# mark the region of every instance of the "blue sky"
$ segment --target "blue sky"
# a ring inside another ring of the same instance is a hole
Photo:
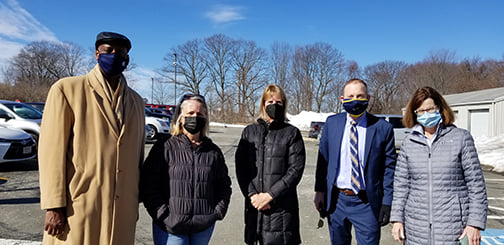
[[[274,41],[284,41],[294,46],[323,42],[329,43],[342,52],[346,60],[354,60],[362,67],[386,60],[397,60],[413,63],[423,60],[432,50],[447,49],[456,52],[458,58],[477,57],[484,59],[504,59],[504,1],[446,0],[377,0],[361,1],[357,0],[307,1],[292,0],[288,1],[255,0],[247,1],[207,1],[203,0],[155,1],[114,0],[110,1],[28,0],[0,0],[0,65],[16,54],[23,45],[36,40],[70,41],[86,49],[93,47],[96,35],[99,31],[115,31],[130,37],[133,45],[130,55],[137,66],[135,87],[148,98],[149,90],[143,93],[144,87],[150,88],[150,78],[154,70],[164,65],[163,58],[172,47],[196,38],[205,38],[220,32],[230,37],[256,41],[260,46],[268,50]]]

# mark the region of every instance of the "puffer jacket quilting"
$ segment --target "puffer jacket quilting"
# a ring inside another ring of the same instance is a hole
[[[433,142],[430,148],[425,139],[415,131],[406,138],[400,150],[394,177],[394,191],[391,216],[391,221],[402,222],[405,228],[406,237],[405,244],[460,244],[458,238],[462,233],[465,226],[470,225],[481,229],[485,229],[488,203],[486,193],[485,183],[472,136],[467,130],[457,128],[453,125],[445,126],[441,123],[437,138]]]
[[[176,135],[167,140],[158,140],[150,151],[142,169],[140,192],[144,205],[155,223],[164,230],[174,234],[188,234],[202,231],[214,224],[216,220],[224,219],[230,201],[231,191],[231,183],[221,150],[208,138],[203,138],[202,142],[196,149],[192,148],[190,140],[184,135]]]
[[[258,123],[247,126],[244,130],[235,156],[237,178],[243,195],[247,197],[245,201],[245,243],[250,244],[257,240],[257,235],[261,233],[264,244],[297,244],[301,243],[299,231],[299,208],[296,188],[303,174],[305,163],[305,148],[300,131],[295,127],[287,123],[273,121],[269,126],[262,120],[258,120]],[[274,199],[270,204],[271,209],[259,212],[251,205],[249,195],[263,192],[268,192]]]

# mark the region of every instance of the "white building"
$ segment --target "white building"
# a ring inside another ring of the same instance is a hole
[[[489,89],[462,93],[446,95],[443,96],[452,109],[455,113],[456,119],[454,124],[458,127],[466,129],[470,131],[473,137],[482,136],[493,136],[504,135],[504,87]]]

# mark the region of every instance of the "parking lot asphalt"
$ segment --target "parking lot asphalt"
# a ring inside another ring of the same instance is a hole
[[[44,219],[44,213],[40,208],[37,160],[30,160],[16,163],[0,164],[0,177],[8,177],[8,182],[0,187],[0,245],[26,244],[39,244],[42,239],[42,230]],[[210,137],[223,151],[232,181],[233,192],[229,209],[225,219],[217,223],[210,243],[215,245],[226,244],[243,244],[243,205],[244,201],[239,190],[235,175],[234,156],[242,128],[226,127],[211,127]],[[313,191],[315,170],[318,147],[317,142],[313,139],[305,137],[307,160],[303,177],[298,187],[301,221],[300,225],[303,244],[330,244],[327,223],[321,229],[317,229],[318,215],[313,205]],[[500,174],[484,171],[489,201],[489,216],[486,227],[500,230],[504,229],[504,176]],[[139,219],[137,223],[136,238],[135,244],[152,244],[151,220],[142,204],[140,204]],[[381,244],[397,244],[390,235],[391,225],[382,228]],[[146,144],[146,153],[150,150],[153,144]],[[308,132],[302,132],[307,137]]]

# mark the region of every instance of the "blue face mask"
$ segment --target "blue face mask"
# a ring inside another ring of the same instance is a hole
[[[128,60],[121,55],[113,53],[109,53],[111,54],[100,54],[98,58],[98,62],[101,68],[104,72],[106,74],[109,76],[114,76],[119,74],[123,72],[127,66],[128,64]]]
[[[346,112],[351,116],[355,117],[359,117],[366,111],[368,104],[368,99],[343,99],[343,106]]]
[[[433,112],[426,112],[421,115],[417,116],[417,121],[422,125],[427,128],[430,128],[436,126],[442,118],[439,112],[437,110]]]

